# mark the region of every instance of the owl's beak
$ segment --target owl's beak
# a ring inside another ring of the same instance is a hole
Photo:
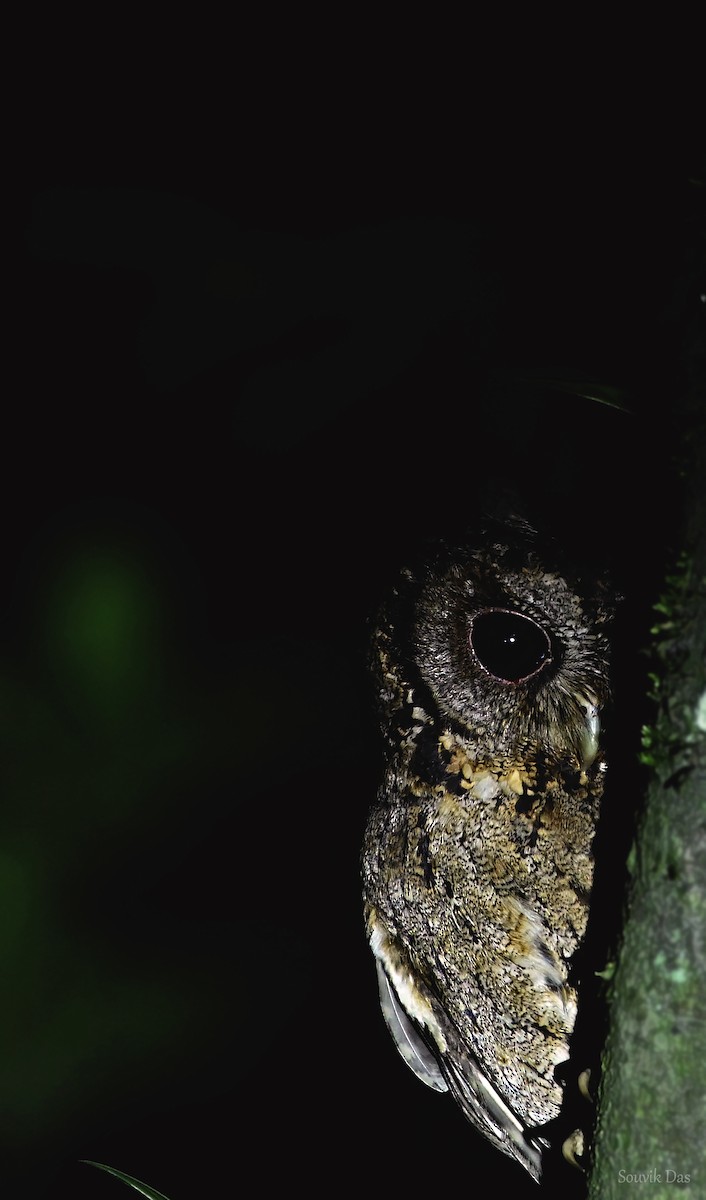
[[[594,761],[598,751],[600,728],[599,708],[597,697],[591,693],[583,694],[578,694],[574,697],[585,713],[585,725],[581,741],[582,769],[587,770]]]

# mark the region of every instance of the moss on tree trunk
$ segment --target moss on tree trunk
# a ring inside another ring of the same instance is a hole
[[[703,338],[696,316],[687,326],[682,369],[685,386],[677,409],[665,403],[665,428],[678,428],[673,483],[683,494],[683,526],[677,537],[683,552],[655,607],[659,617],[654,632],[655,725],[644,733],[643,758],[650,768],[650,785],[630,858],[631,880],[625,924],[610,996],[610,1027],[604,1050],[589,1195],[592,1200],[643,1194],[655,1200],[674,1196],[679,1186],[687,1195],[706,1198],[706,436]],[[646,1193],[626,1191],[628,1183],[650,1185]]]

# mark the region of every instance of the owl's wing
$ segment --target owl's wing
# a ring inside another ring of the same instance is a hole
[[[505,1154],[518,1161],[538,1183],[542,1172],[542,1148],[548,1145],[543,1139],[529,1139],[522,1124],[483,1073],[475,1060],[465,1048],[458,1046],[454,1049],[449,1044],[449,1050],[441,1059],[444,1074],[451,1092],[467,1118],[474,1125]]]
[[[402,1057],[407,1064],[424,1083],[439,1092],[446,1092],[448,1088],[435,1055],[424,1040],[417,1026],[405,1011],[381,961],[376,959],[380,1003],[386,1025]]]
[[[499,1150],[518,1161],[536,1181],[540,1180],[542,1168],[542,1148],[548,1146],[544,1139],[529,1140],[519,1119],[502,1098],[484,1074],[475,1058],[463,1043],[450,1017],[427,991],[426,999],[433,1009],[438,1031],[445,1046],[444,1051],[435,1046],[417,1018],[406,1009],[383,961],[376,959],[381,1007],[386,1024],[403,1059],[423,1082],[440,1092],[449,1090],[471,1124],[481,1131]]]

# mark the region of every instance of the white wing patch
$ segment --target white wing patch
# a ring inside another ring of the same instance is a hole
[[[417,987],[414,978],[397,945],[390,937],[384,925],[373,917],[370,923],[370,945],[373,953],[384,970],[385,977],[394,990],[397,999],[407,1014],[430,1032],[440,1051],[444,1053],[447,1048],[445,1038],[436,1018],[430,1003]],[[393,1030],[391,1030],[399,1047],[399,1042]]]
[[[439,1092],[448,1091],[448,1087],[442,1075],[437,1061],[430,1049],[423,1041],[398,1000],[395,990],[387,975],[382,962],[378,959],[376,963],[381,1009],[388,1029],[399,1052],[404,1060],[422,1082]]]

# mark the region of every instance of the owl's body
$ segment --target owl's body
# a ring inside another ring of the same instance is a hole
[[[558,1116],[563,1096],[554,1068],[569,1057],[569,1039],[576,1017],[576,993],[570,978],[571,959],[586,930],[593,871],[592,849],[606,765],[598,743],[599,711],[608,696],[606,627],[613,613],[602,588],[582,599],[563,577],[537,559],[531,531],[519,523],[478,550],[442,551],[420,572],[406,572],[381,615],[374,639],[374,662],[387,755],[385,777],[368,822],[362,860],[367,934],[377,962],[383,1014],[404,1059],[429,1086],[452,1093],[473,1125],[538,1179],[545,1140],[537,1129]]]

